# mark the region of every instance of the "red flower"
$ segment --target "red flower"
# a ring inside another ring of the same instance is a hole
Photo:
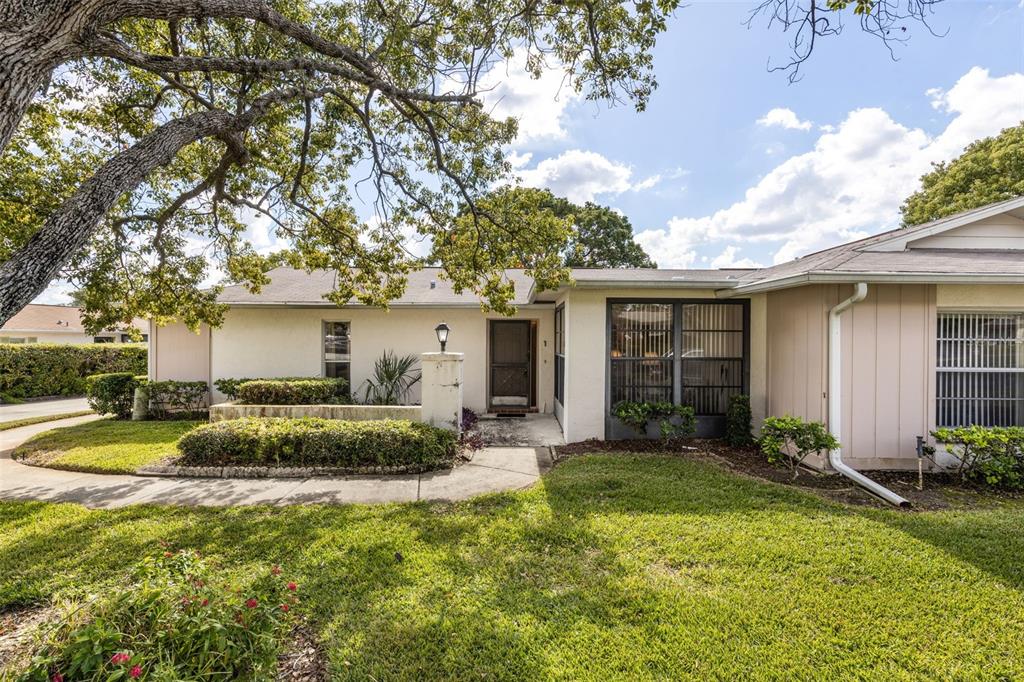
[[[290,608],[288,604],[284,603],[283,602],[280,606],[281,610],[285,612],[288,612]]]
[[[58,672],[57,672],[53,674],[52,678],[52,682],[64,682],[64,678],[62,674]]]
[[[129,676],[132,678],[139,678],[142,673],[142,668],[138,665],[136,665],[130,669]]]
[[[287,585],[287,589],[290,591],[296,591],[297,587],[296,583],[290,581]]]
[[[281,574],[282,570],[278,565],[274,565],[271,570],[271,573],[276,576]]]
[[[246,606],[251,609],[257,607],[258,603],[257,599],[253,598],[249,598],[246,602]]]
[[[201,603],[201,606],[205,607],[208,606],[209,600],[206,598],[204,598]]]
[[[167,558],[169,558],[173,556],[173,555],[171,552],[167,551],[164,552],[164,557]]]
[[[124,652],[114,653],[110,660],[110,663],[116,665],[120,665],[129,661],[130,659],[130,655]]]

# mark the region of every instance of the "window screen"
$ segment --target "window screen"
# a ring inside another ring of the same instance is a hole
[[[939,426],[1024,426],[1024,313],[951,313],[938,314],[937,345],[937,422]]]

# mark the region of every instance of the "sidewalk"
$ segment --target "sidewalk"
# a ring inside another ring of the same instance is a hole
[[[48,400],[31,401],[15,404],[0,404],[0,423],[34,417],[56,415],[74,412],[79,412],[91,409],[85,397],[74,397],[70,398],[60,398]]]
[[[533,484],[550,465],[550,454],[546,447],[518,447],[486,448],[477,452],[471,462],[454,469],[422,474],[387,476],[353,476],[337,478],[281,479],[185,479],[123,475],[88,474],[26,466],[12,460],[9,455],[15,447],[36,433],[60,426],[66,426],[96,418],[88,416],[11,429],[0,435],[0,499],[79,503],[92,508],[112,508],[141,503],[206,506],[231,506],[257,504],[283,505],[324,503],[333,504],[401,502],[423,500],[462,500],[479,494],[522,488]]]

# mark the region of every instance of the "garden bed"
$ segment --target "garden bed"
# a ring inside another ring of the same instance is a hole
[[[555,447],[556,463],[574,456],[598,452],[670,454],[713,462],[735,473],[813,492],[823,497],[848,504],[890,507],[837,473],[825,473],[803,468],[795,479],[789,469],[771,464],[756,447],[736,448],[719,439],[683,439],[672,441],[637,439],[606,441],[589,440]],[[917,490],[918,476],[915,471],[863,471],[871,478],[909,500],[916,510],[987,507],[1010,501],[1024,501],[1024,495],[962,481],[950,473],[924,473],[924,490]]]

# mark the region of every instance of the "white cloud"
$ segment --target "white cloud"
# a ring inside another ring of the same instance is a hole
[[[710,260],[710,266],[717,269],[726,268],[757,268],[764,266],[751,258],[737,258],[739,248],[734,245],[727,245],[722,253]]]
[[[811,121],[801,121],[793,111],[787,108],[776,107],[772,109],[761,118],[757,120],[757,124],[766,127],[781,127],[785,129],[798,130],[810,130],[813,125]]]
[[[564,116],[567,106],[580,97],[564,77],[564,71],[554,65],[544,70],[540,78],[533,78],[526,70],[526,51],[517,51],[508,61],[497,65],[481,77],[479,84],[485,108],[496,118],[514,117],[519,120],[518,144],[541,140],[562,139],[567,135],[564,125]]]
[[[542,160],[533,169],[521,169],[518,173],[526,186],[546,188],[550,190],[556,195],[565,197],[574,202],[592,201],[599,194],[618,194],[631,189],[632,170],[627,166],[610,160],[596,152],[574,149],[563,152],[558,156]]]
[[[632,188],[635,191],[644,191],[652,188],[661,182],[662,178],[661,174],[654,174],[633,185]]]
[[[879,107],[853,110],[833,131],[821,134],[812,150],[786,159],[746,191],[743,199],[708,216],[672,218],[665,228],[640,232],[636,240],[664,266],[680,267],[692,262],[696,247],[714,241],[774,242],[779,245],[774,255],[775,263],[897,226],[901,201],[919,187],[919,177],[930,169],[930,163],[954,158],[973,140],[994,134],[1024,119],[1024,73],[993,78],[985,69],[973,68],[947,90],[928,91],[927,96],[951,117],[944,131],[933,137],[920,129],[904,126]]]

